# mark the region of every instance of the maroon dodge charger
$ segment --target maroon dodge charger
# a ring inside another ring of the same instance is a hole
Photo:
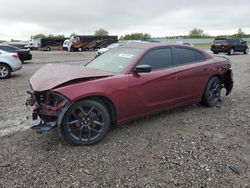
[[[54,128],[58,129],[59,135],[65,136],[69,142],[79,145],[87,145],[96,143],[104,138],[112,124],[120,124],[145,116],[179,106],[195,103],[200,103],[209,107],[215,106],[219,102],[222,88],[226,88],[226,96],[230,93],[233,87],[233,83],[231,66],[231,62],[224,57],[215,57],[198,48],[183,45],[152,43],[146,44],[130,43],[130,44],[113,49],[98,57],[86,65],[81,67],[66,65],[54,65],[50,64],[46,65],[35,73],[30,79],[30,85],[33,92],[29,92],[30,96],[27,100],[27,104],[33,107],[33,120],[38,118],[41,120],[39,124],[31,127],[39,133],[46,132]]]

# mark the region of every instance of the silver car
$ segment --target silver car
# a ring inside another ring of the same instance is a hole
[[[0,79],[8,78],[11,74],[11,72],[14,72],[20,70],[22,67],[22,63],[19,58],[17,53],[9,53],[2,50],[0,50]]]

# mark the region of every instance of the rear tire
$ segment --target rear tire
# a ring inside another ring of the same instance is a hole
[[[228,53],[228,55],[233,55],[234,53],[235,52],[233,48],[231,48]]]
[[[218,54],[218,52],[213,51],[213,54]]]
[[[62,121],[62,125],[61,125],[67,141],[76,145],[90,145],[95,144],[103,139],[107,133],[110,127],[110,116],[105,106],[100,102],[93,100],[82,100],[72,105],[65,114]]]
[[[9,77],[10,77],[11,73],[11,69],[8,65],[1,63],[0,64],[0,79],[5,79]]]
[[[51,48],[50,47],[46,47],[46,51],[51,51]]]
[[[203,97],[201,103],[201,104],[206,106],[208,107],[212,107],[217,105],[220,100],[221,90],[222,87],[220,79],[218,77],[214,77],[209,80],[204,92]]]

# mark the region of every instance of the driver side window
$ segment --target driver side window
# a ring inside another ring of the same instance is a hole
[[[152,71],[166,68],[171,67],[173,62],[173,57],[171,48],[162,48],[158,49],[154,49],[150,51],[142,57],[142,59],[136,64],[139,65],[150,65]]]

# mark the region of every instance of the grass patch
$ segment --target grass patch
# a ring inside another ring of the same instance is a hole
[[[210,47],[211,45],[211,43],[203,43],[201,44],[194,44],[194,46],[201,47]]]

